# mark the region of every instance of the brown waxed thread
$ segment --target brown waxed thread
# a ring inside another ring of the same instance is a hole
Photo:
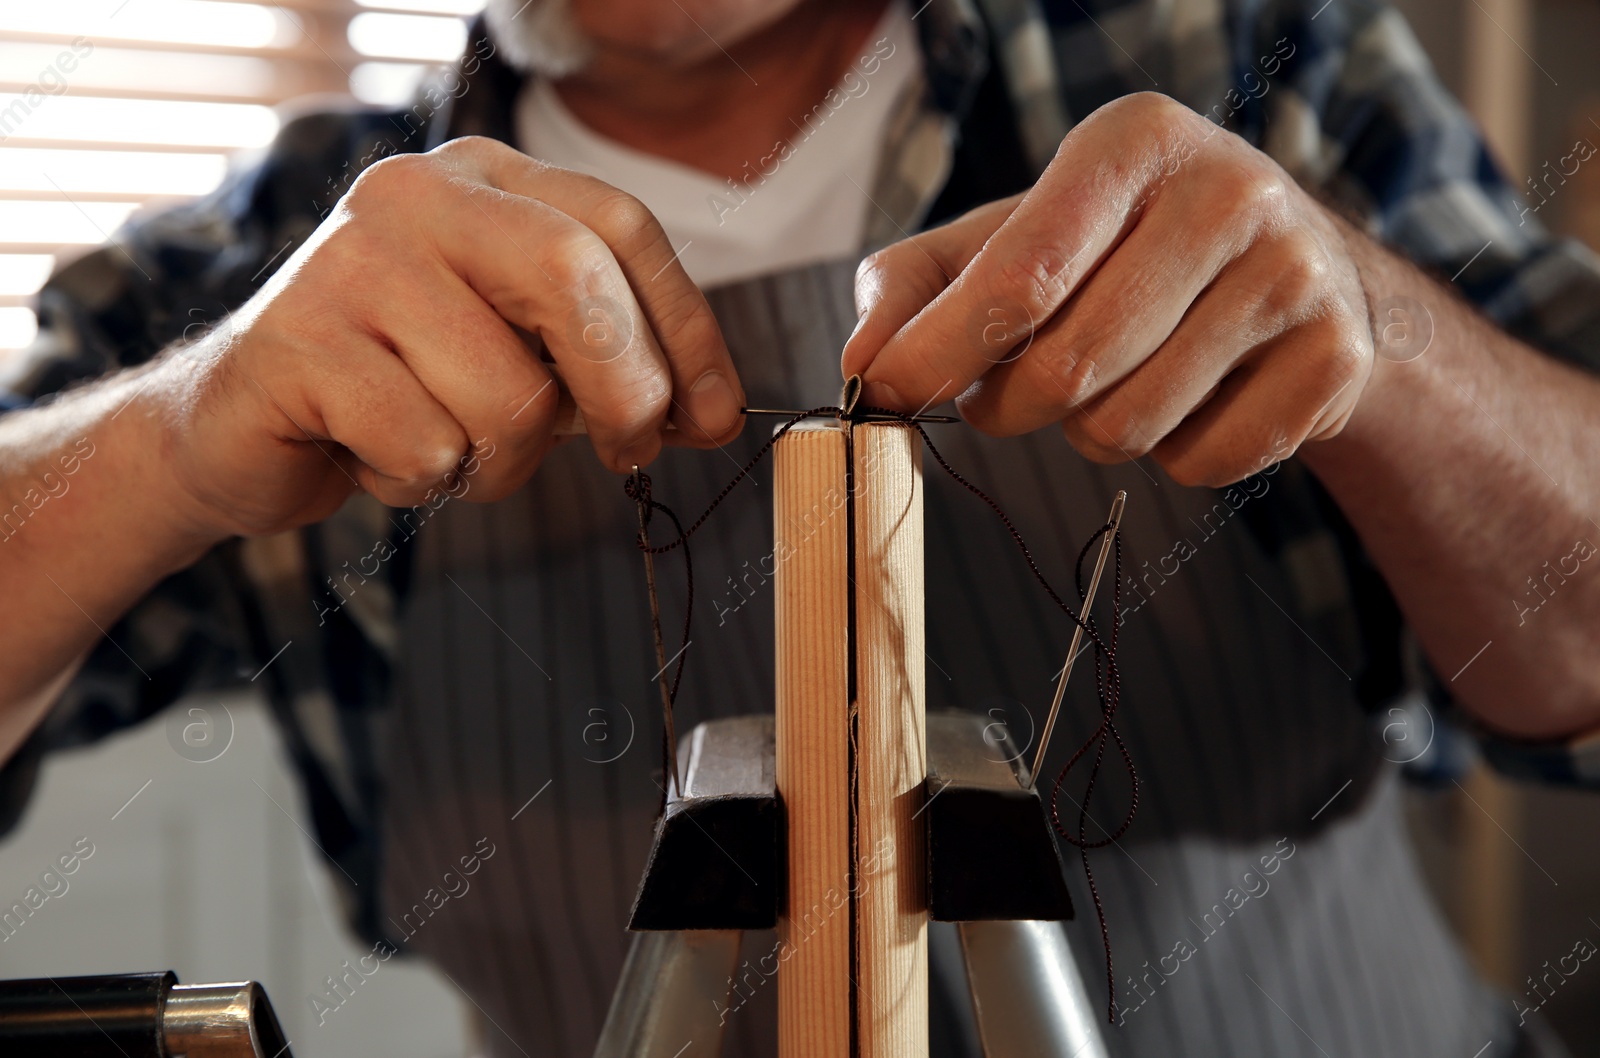
[[[650,477],[638,469],[625,481],[624,492],[639,505],[640,527],[636,536],[641,548],[653,554],[658,550],[648,546],[648,524],[654,511],[659,509],[671,521],[679,535],[677,542],[683,546],[687,590],[682,640],[674,673],[666,699],[662,738],[663,776],[661,811],[665,811],[670,777],[676,775],[674,755],[676,751],[673,713],[687,658],[694,597],[692,558],[681,522],[670,508],[652,498]],[[659,643],[660,634],[658,608],[652,605],[652,614],[655,635]],[[654,604],[655,585],[652,578],[649,586]],[[686,793],[678,784],[679,797]]]
[[[687,602],[681,650],[668,699],[669,710],[675,703],[687,657],[693,600],[693,578],[687,541],[785,434],[806,418],[833,417],[851,421],[858,415],[897,420],[917,430],[932,457],[946,474],[988,506],[1002,522],[1021,553],[1032,574],[1048,596],[1073,624],[1082,627],[1094,650],[1096,692],[1101,711],[1101,722],[1060,770],[1051,788],[1049,811],[1053,827],[1063,840],[1078,848],[1099,927],[1106,964],[1109,1023],[1116,1024],[1116,990],[1111,946],[1103,903],[1088,858],[1088,852],[1115,843],[1129,830],[1138,809],[1139,777],[1130,752],[1113,719],[1120,704],[1121,684],[1116,652],[1121,619],[1122,547],[1120,531],[1112,533],[1115,557],[1110,642],[1103,640],[1093,616],[1081,621],[1044,576],[1023,536],[1002,507],[982,490],[955,470],[944,458],[916,417],[882,408],[826,406],[798,412],[781,425],[713,499],[701,516],[685,530],[673,512],[651,496],[649,475],[641,472],[625,481],[624,492],[647,510],[660,510],[670,518],[678,532],[677,538],[662,545],[651,545],[642,527],[636,535],[636,547],[655,555],[683,547],[687,580]],[[1120,824],[1101,841],[1088,841],[1086,831],[1090,801],[1100,774],[1108,741],[1114,742],[1130,776],[1131,791],[1129,809]],[[1096,749],[1079,809],[1076,834],[1063,825],[1057,804],[1066,777],[1092,747]],[[1099,527],[1083,546],[1075,564],[1075,583],[1080,601],[1084,598],[1083,563],[1093,545],[1114,527],[1109,522]],[[664,743],[671,728],[671,715],[665,718]],[[665,754],[670,755],[675,747],[665,745]]]

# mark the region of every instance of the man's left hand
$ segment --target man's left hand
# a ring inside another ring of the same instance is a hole
[[[1179,483],[1220,486],[1238,480],[1293,452],[1300,444],[1336,435],[1352,414],[1372,372],[1374,342],[1366,297],[1338,220],[1266,155],[1169,98],[1143,93],[1108,103],[1072,130],[1035,186],[1023,195],[983,206],[946,225],[889,247],[862,262],[855,289],[861,322],[842,354],[845,375],[860,373],[868,385],[862,402],[912,411],[956,397],[961,415],[987,434],[1015,435],[1059,421],[1072,446],[1092,460],[1113,463],[1149,454]]]

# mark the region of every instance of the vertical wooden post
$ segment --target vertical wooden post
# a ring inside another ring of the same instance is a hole
[[[854,427],[855,482],[854,557],[856,699],[855,710],[855,811],[857,895],[856,977],[859,1054],[864,1058],[923,1058],[928,1052],[925,862],[917,818],[926,773],[923,524],[920,436],[907,426],[883,423]]]
[[[927,959],[922,847],[916,817],[925,772],[922,501],[919,437],[899,424],[842,425],[820,421],[791,430],[775,450],[777,697],[777,782],[787,821],[788,885],[779,949],[779,1054],[785,1058],[922,1058],[927,1052]]]
[[[776,647],[776,783],[786,822],[788,885],[779,927],[779,1054],[785,1058],[850,1058],[851,966],[849,740],[849,521],[844,471],[848,450],[846,433],[834,424],[806,422],[791,430],[774,448],[774,487]]]

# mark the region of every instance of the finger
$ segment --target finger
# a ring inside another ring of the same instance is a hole
[[[1178,484],[1220,486],[1230,484],[1292,454],[1304,442],[1340,428],[1353,410],[1365,375],[1370,369],[1370,357],[1333,322],[1321,318],[1299,325],[1241,363],[1224,381],[1216,394],[1154,447],[1152,455]]]
[[[1102,108],[1069,133],[1043,178],[1030,190],[958,277],[930,305],[886,343],[863,379],[891,388],[905,406],[920,403],[945,386],[961,392],[996,362],[996,344],[1006,350],[1029,339],[1078,289],[1134,227],[1142,200],[1155,195],[1163,176],[1193,145],[1201,119],[1171,100],[1152,103],[1140,98],[1139,107],[1172,112],[1132,123],[1117,117],[1127,109],[1115,104]],[[965,336],[991,318],[996,309],[1004,330],[992,330],[986,343],[974,345]]]
[[[1238,284],[1216,285],[1202,295],[1173,336],[1117,385],[1067,414],[1061,424],[1065,436],[1078,452],[1093,461],[1110,464],[1142,457],[1217,393],[1225,377],[1279,330],[1249,312],[1253,297]]]
[[[1218,198],[1234,194],[1226,185],[1201,178],[1174,187],[1151,202],[1130,232],[1044,328],[983,376],[962,398],[961,412],[975,427],[997,436],[1028,432],[1058,420],[1115,388],[1136,371],[1178,330],[1201,296],[1248,245],[1253,232],[1207,219],[1226,215]],[[1207,330],[1205,337],[1229,350],[1236,345],[1232,338]],[[1167,364],[1154,374],[1191,371],[1200,366]],[[1225,363],[1218,363],[1216,374],[1206,380],[1201,392],[1216,382]],[[1218,347],[1208,343],[1190,349],[1203,356]],[[1238,318],[1220,302],[1209,310]]]
[[[355,480],[366,491],[389,506],[410,506],[419,502],[457,468],[470,447],[467,432],[394,353],[375,340],[356,339],[335,358],[307,359],[307,373],[302,374],[300,402],[307,410],[302,422],[296,415],[296,426],[312,438],[332,441],[347,449],[360,463],[353,468]]]
[[[493,450],[498,458],[486,462],[473,481],[472,498],[487,501],[505,497],[525,482],[550,448],[560,394],[555,378],[511,326],[449,269],[429,261],[414,273],[397,275],[384,289],[384,333],[408,368],[466,431],[473,445]]]
[[[590,438],[602,461],[617,472],[655,459],[670,403],[672,373],[611,250],[597,234],[549,204],[464,181],[433,200],[438,223],[424,230],[444,262],[505,319],[537,333],[562,370],[563,378],[583,413]]]
[[[858,325],[842,352],[841,363],[843,377],[866,373],[889,339],[944,291],[1020,201],[1020,195],[979,207],[950,223],[890,245],[863,260],[854,279]],[[897,405],[896,395],[880,386],[873,399]]]
[[[480,173],[489,184],[512,193],[546,202],[596,233],[611,251],[671,372],[672,392],[669,416],[682,433],[707,445],[732,439],[742,424],[739,412],[746,400],[737,373],[716,320],[701,291],[688,276],[661,225],[641,202],[596,178],[541,163],[497,141],[473,138],[455,141],[439,150],[446,160]],[[580,304],[573,323],[580,334],[586,327],[605,327],[605,306]]]
[[[1320,256],[1302,252],[1302,232],[1288,231],[1270,240],[1264,253],[1248,254],[1229,263],[1215,282],[1201,294],[1169,339],[1121,382],[1066,417],[1062,425],[1069,441],[1085,456],[1103,463],[1145,455],[1218,391],[1228,373],[1249,358],[1264,353],[1282,334],[1307,321],[1307,307],[1317,302],[1309,295],[1320,283]]]

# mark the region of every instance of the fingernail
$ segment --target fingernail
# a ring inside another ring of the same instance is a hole
[[[685,400],[686,413],[698,427],[709,436],[717,437],[726,432],[734,423],[740,413],[741,401],[732,386],[721,372],[711,371],[701,376],[692,386]]]
[[[845,353],[841,360],[841,367],[846,375],[857,374],[866,369],[870,364],[870,360],[864,363],[858,362],[866,359],[860,351],[853,350],[852,346],[867,321],[869,314],[863,313],[858,319],[856,326],[844,345]]]
[[[892,387],[880,382],[866,382],[864,397],[871,398],[861,402],[899,410],[904,410],[907,406],[903,399]]]

